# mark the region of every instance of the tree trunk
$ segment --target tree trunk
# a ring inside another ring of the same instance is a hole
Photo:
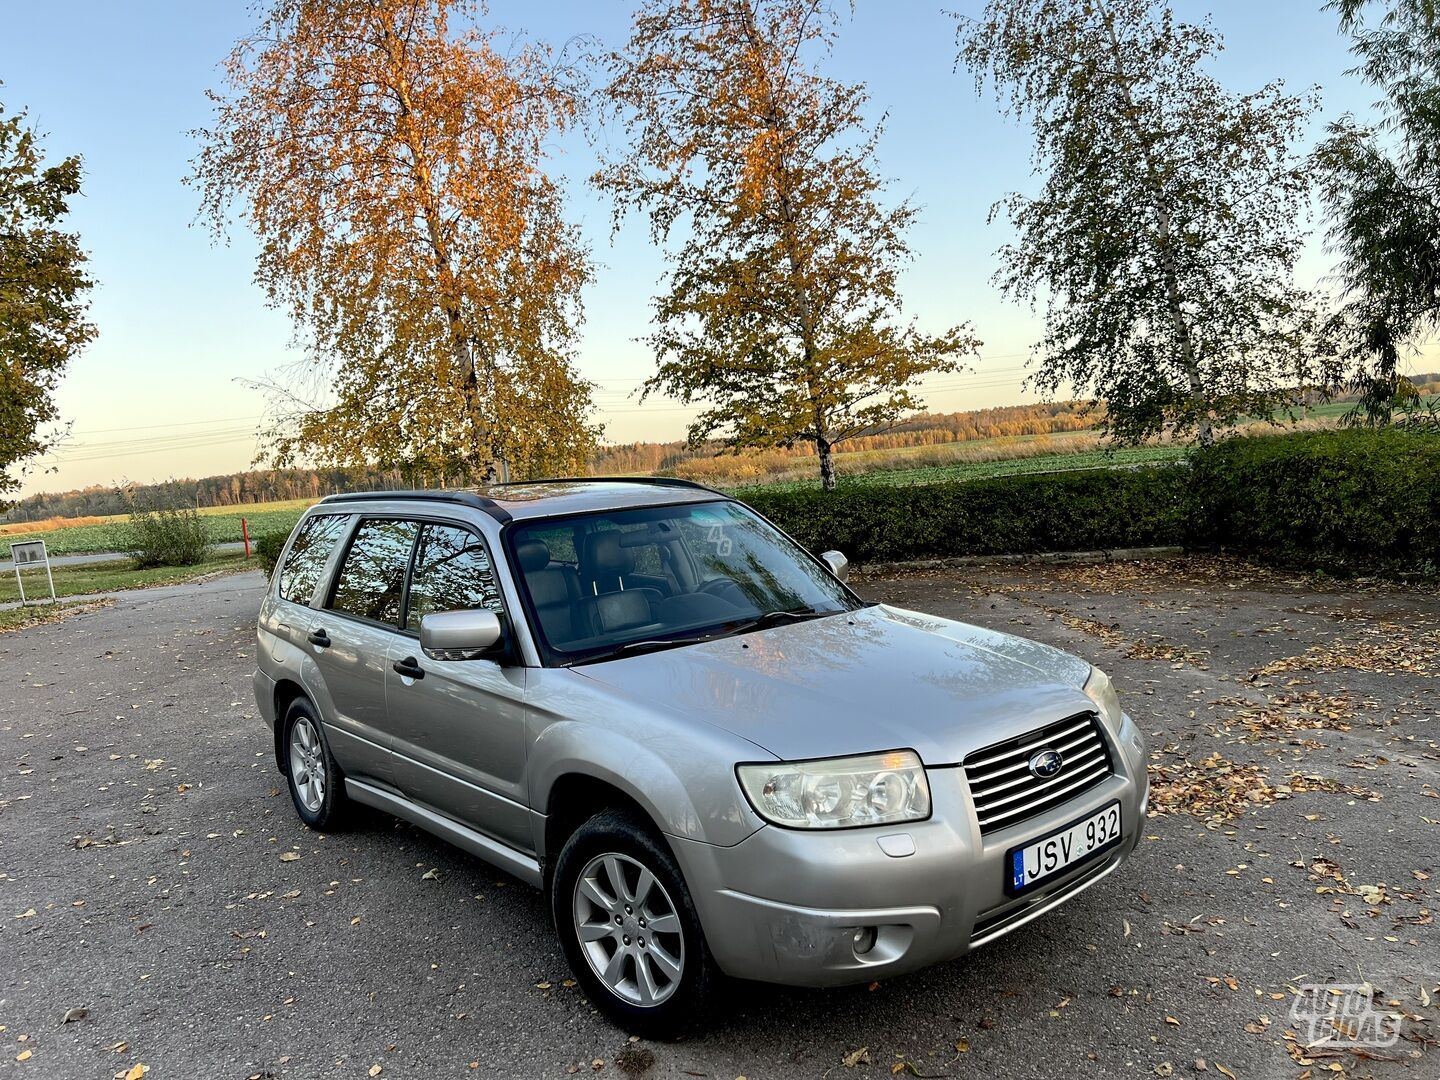
[[[428,239],[434,258],[439,306],[445,317],[450,334],[453,361],[461,376],[470,431],[470,464],[490,482],[495,478],[494,439],[484,416],[482,392],[474,346],[461,312],[452,263],[434,188],[434,177],[422,154],[423,143],[413,124],[410,90],[405,74],[405,44],[386,22],[382,30],[395,79],[393,88],[400,106],[396,116],[397,129],[409,154],[415,195],[420,205]]]
[[[1194,348],[1189,325],[1186,321],[1179,292],[1178,275],[1175,263],[1169,209],[1165,200],[1164,190],[1144,132],[1135,118],[1137,111],[1129,80],[1118,72],[1122,49],[1112,23],[1107,22],[1113,57],[1117,63],[1116,81],[1122,92],[1128,112],[1127,119],[1145,167],[1145,178],[1154,198],[1154,209],[1156,213],[1156,240],[1165,287],[1167,307],[1173,330],[1180,344],[1180,365],[1186,377],[1191,398],[1201,413],[1197,426],[1197,439],[1203,448],[1214,444],[1214,434],[1204,386]]]
[[[835,488],[837,481],[833,455],[833,444],[826,438],[817,436],[816,445],[819,462],[821,480],[823,490],[832,492]]]
[[[797,221],[784,156],[786,121],[780,113],[774,89],[767,84],[768,109],[764,118],[775,138],[774,183],[782,227],[782,234],[798,316],[806,385],[815,413],[814,437],[820,461],[820,469],[823,491],[833,491],[836,483],[832,453],[832,443],[828,440],[819,401],[823,390],[817,366],[818,355],[816,319],[810,291],[806,284],[797,235]],[[766,47],[755,24],[754,10],[748,2],[739,6],[746,37],[758,53]]]

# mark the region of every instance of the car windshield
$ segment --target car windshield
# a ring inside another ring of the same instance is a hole
[[[550,660],[563,664],[595,660],[849,610],[857,606],[854,596],[819,563],[765,521],[736,502],[719,501],[612,511],[515,524],[510,533],[511,550]]]

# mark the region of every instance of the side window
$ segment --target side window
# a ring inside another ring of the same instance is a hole
[[[412,574],[406,626],[417,631],[422,618],[427,614],[444,611],[484,608],[498,612],[502,611],[502,602],[488,552],[482,541],[467,530],[456,527],[428,524],[423,527]]]
[[[419,528],[419,522],[399,520],[364,520],[360,525],[338,574],[329,606],[332,610],[399,627],[404,581],[411,550]]]
[[[279,594],[282,598],[303,605],[309,604],[321,573],[336,544],[351,519],[349,515],[318,515],[307,520],[296,537],[279,572]]]

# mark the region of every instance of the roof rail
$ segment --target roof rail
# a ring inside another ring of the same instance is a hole
[[[554,477],[486,485],[490,488],[514,487],[547,484],[588,483],[619,483],[661,486],[672,486],[688,488],[721,494],[715,489],[695,481],[675,477],[653,476],[591,476],[587,477]]]
[[[325,497],[319,502],[326,504],[382,499],[390,499],[447,502],[457,503],[483,511],[503,525],[511,520],[511,515],[494,500],[473,492],[437,490],[381,490],[377,491],[340,493]]]

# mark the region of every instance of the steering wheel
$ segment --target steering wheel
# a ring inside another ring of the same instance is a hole
[[[708,594],[728,602],[737,607],[744,607],[748,605],[744,594],[735,581],[729,578],[720,577],[708,580],[699,586],[696,592]]]

